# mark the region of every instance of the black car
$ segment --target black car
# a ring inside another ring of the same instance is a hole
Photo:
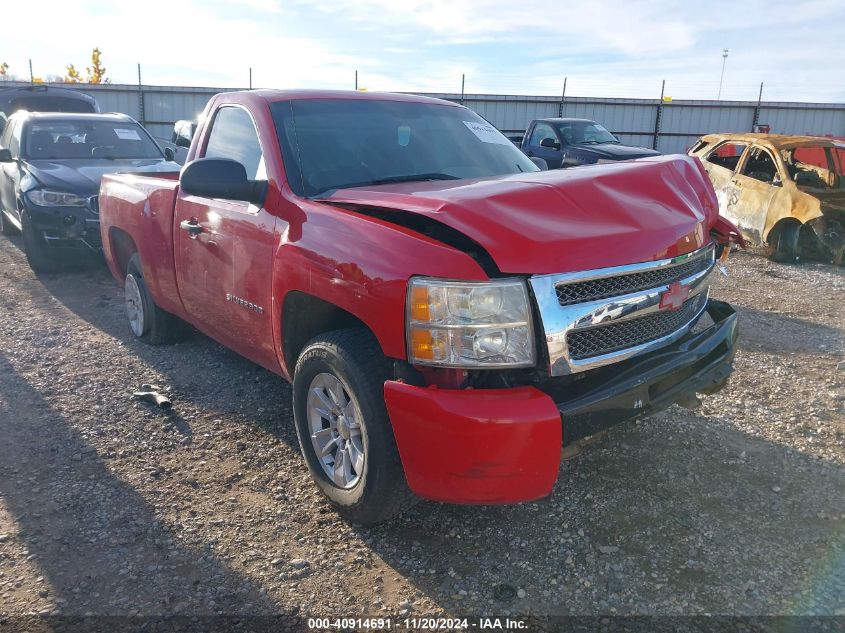
[[[34,112],[96,113],[100,112],[99,105],[93,97],[79,91],[40,84],[11,88],[0,90],[0,133],[3,132],[7,119],[16,111],[23,110]]]
[[[78,114],[17,112],[9,120],[0,140],[0,229],[5,235],[22,231],[24,248],[30,266],[38,273],[53,270],[62,262],[62,254],[74,249],[101,249],[97,200],[101,177],[106,173],[178,171],[179,166],[172,161],[172,154],[163,152],[146,130],[129,116],[118,114]]]
[[[596,163],[600,161],[619,161],[659,155],[660,153],[653,149],[624,145],[616,137],[595,121],[586,119],[564,118],[550,118],[532,121],[525,133],[521,147],[528,156],[542,158],[551,169]]]

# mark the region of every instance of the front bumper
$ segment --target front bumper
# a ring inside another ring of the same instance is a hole
[[[737,334],[737,317],[731,305],[709,299],[706,309],[714,324],[699,332],[692,333],[661,349],[600,370],[577,381],[553,379],[541,385],[492,390],[480,389],[455,390],[418,387],[395,381],[385,382],[385,398],[409,488],[421,497],[450,503],[501,504],[532,500],[549,495],[557,478],[562,446],[617,424],[654,413],[696,392],[711,393],[722,387],[731,372]]]
[[[42,235],[49,246],[55,248],[72,248],[85,247],[98,252],[102,247],[99,218],[88,207],[39,207],[28,203],[26,209],[31,221],[33,229]]]

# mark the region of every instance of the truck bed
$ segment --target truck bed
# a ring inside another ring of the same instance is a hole
[[[137,251],[143,264],[143,275],[148,288],[159,306],[169,312],[179,314],[182,309],[176,283],[173,242],[175,200],[179,189],[179,172],[174,171],[154,176],[128,173],[103,176],[100,192],[100,226],[105,258],[112,273],[119,282],[123,283],[127,262],[132,253]]]

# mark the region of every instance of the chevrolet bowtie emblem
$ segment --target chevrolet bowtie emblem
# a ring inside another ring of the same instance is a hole
[[[674,282],[667,287],[669,288],[660,295],[659,309],[679,310],[688,298],[690,293],[690,287],[682,284],[679,282]]]

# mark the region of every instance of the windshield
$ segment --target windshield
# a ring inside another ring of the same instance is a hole
[[[845,146],[838,145],[833,147],[817,146],[807,146],[781,150],[781,155],[790,177],[798,185],[812,188],[835,189],[845,188]]]
[[[428,103],[345,99],[275,101],[270,106],[279,137],[290,186],[299,195],[311,197],[339,188],[396,182],[462,179],[538,171],[537,167],[499,131],[468,109]]]
[[[25,133],[21,156],[30,159],[132,159],[161,158],[163,153],[138,124],[129,121],[79,120],[59,120],[35,120],[30,123]]]
[[[620,143],[609,131],[599,124],[591,121],[572,121],[560,124],[557,127],[560,137],[564,140],[566,144],[589,144]]]

